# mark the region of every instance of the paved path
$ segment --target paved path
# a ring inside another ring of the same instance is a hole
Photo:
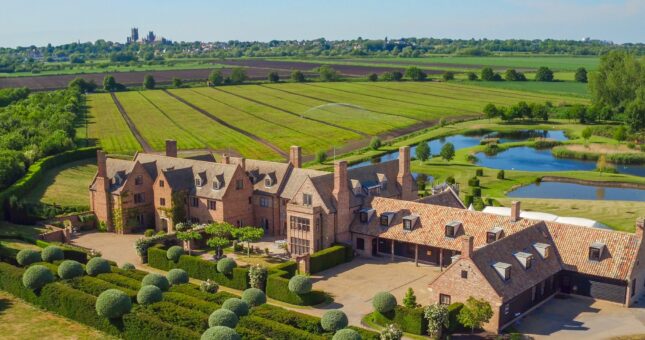
[[[126,262],[136,265],[140,265],[140,259],[134,247],[136,240],[142,237],[142,235],[136,234],[128,234],[122,235],[109,232],[91,232],[77,235],[71,242],[72,244],[97,250],[101,252],[104,258],[115,261],[119,266]]]

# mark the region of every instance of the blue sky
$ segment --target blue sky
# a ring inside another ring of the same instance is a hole
[[[589,37],[617,42],[645,42],[645,0],[572,0],[568,1],[546,0],[444,0],[394,0],[390,1],[346,0],[272,0],[221,1],[217,0],[103,0],[4,0],[0,8],[0,46],[8,47],[65,43],[79,40],[83,42],[100,39],[124,41],[131,25],[140,27],[140,34],[153,29],[157,35],[180,41],[203,41],[295,39],[311,39],[323,37],[329,39],[400,37],[495,38],[535,38],[578,39]]]

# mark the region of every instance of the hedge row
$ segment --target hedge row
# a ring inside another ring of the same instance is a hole
[[[297,294],[290,291],[288,287],[290,278],[294,275],[298,265],[293,261],[289,261],[272,268],[267,278],[266,289],[266,293],[268,297],[281,301],[296,305],[315,305],[324,302],[326,299],[325,293],[318,291],[312,291],[306,294]]]
[[[87,276],[82,276],[66,281],[69,285],[75,289],[94,296],[97,297],[104,291],[108,289],[117,289],[122,291],[131,298],[132,302],[136,302],[136,298],[138,290],[127,289],[114,284],[95,277]]]
[[[117,273],[103,273],[96,276],[99,279],[118,286],[124,288],[132,290],[137,291],[141,288],[141,281],[130,278]]]
[[[183,294],[174,292],[167,292],[163,294],[163,300],[166,301],[171,302],[179,306],[194,310],[196,310],[209,315],[214,311],[218,309],[221,305]]]
[[[36,245],[41,248],[45,248],[52,245],[56,245],[63,249],[64,257],[66,259],[73,260],[85,264],[88,260],[87,252],[78,249],[72,248],[70,246],[56,242],[51,243],[27,237],[23,235],[15,234],[17,235],[0,235],[0,239],[15,239]],[[15,260],[19,249],[7,247],[0,247],[0,260],[14,264],[16,264]]]
[[[192,297],[220,305],[225,301],[230,298],[239,298],[239,296],[227,292],[221,291],[214,294],[203,292],[196,286],[191,284],[182,284],[180,285],[174,285],[170,287],[170,292],[175,292]]]
[[[286,310],[282,308],[266,304],[264,304],[253,309],[252,315],[294,327],[315,334],[323,334],[324,332],[320,323],[320,318],[296,312]]]
[[[422,308],[409,308],[402,306],[396,306],[394,310],[386,313],[381,313],[375,310],[372,315],[375,322],[380,325],[385,326],[392,323],[398,324],[404,332],[422,335],[427,333],[427,324],[424,317]]]
[[[209,314],[203,313],[203,312],[179,306],[171,302],[166,301],[162,301],[146,306],[146,310],[152,314],[157,316],[159,319],[170,324],[198,331],[201,335],[208,327],[208,320]]]
[[[293,339],[306,340],[324,340],[326,337],[319,335],[309,333],[303,330],[298,329],[288,325],[282,324],[276,322],[252,315],[251,315],[240,318],[239,326],[245,328],[254,330],[260,333],[267,338],[274,340],[289,340]]]
[[[123,335],[125,339],[143,339],[172,340],[177,339],[196,340],[200,339],[201,334],[186,328],[177,326],[161,321],[156,315],[152,315],[140,306],[135,306],[131,312],[123,316],[124,330]]]
[[[210,279],[223,286],[241,290],[249,289],[248,268],[234,268],[232,275],[228,276],[217,271],[216,262],[210,261],[206,261],[194,256],[182,255],[177,263],[172,261],[167,258],[165,250],[154,247],[148,248],[148,263],[151,267],[167,271],[174,268],[179,268],[185,270],[190,277],[202,280]]]
[[[343,263],[351,261],[353,254],[353,247],[346,245],[336,245],[311,254],[310,261],[310,269],[311,273],[316,273],[333,267]]]

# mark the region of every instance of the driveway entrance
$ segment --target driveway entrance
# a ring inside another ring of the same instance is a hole
[[[120,266],[126,262],[132,263],[136,266],[140,266],[140,259],[135,250],[135,244],[136,240],[144,236],[139,234],[119,234],[108,232],[93,232],[76,235],[71,242],[71,244],[93,249],[101,252],[103,258],[114,261]]]

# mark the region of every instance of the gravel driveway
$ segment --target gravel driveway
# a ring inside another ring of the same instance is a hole
[[[72,244],[101,251],[103,258],[115,261],[119,266],[126,262],[132,263],[136,266],[140,265],[140,259],[134,247],[136,240],[143,236],[139,234],[118,234],[107,232],[93,232],[89,233],[79,234],[70,242]]]

